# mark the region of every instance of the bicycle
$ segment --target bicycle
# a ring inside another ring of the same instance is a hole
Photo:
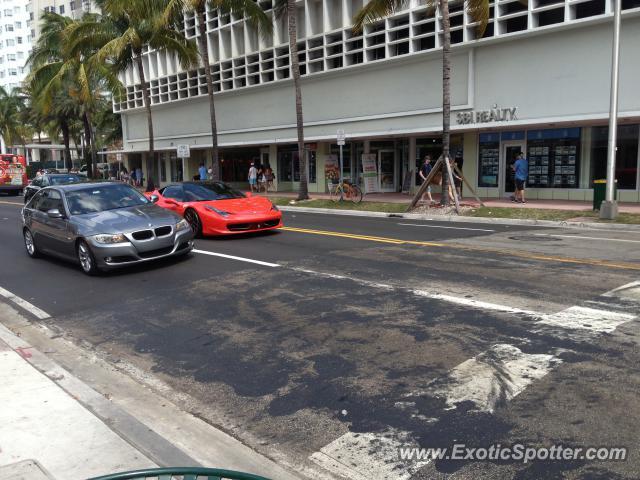
[[[350,200],[354,203],[360,203],[363,198],[363,193],[359,187],[346,179],[341,182],[334,184],[330,189],[330,197],[333,202],[337,202],[345,200]]]

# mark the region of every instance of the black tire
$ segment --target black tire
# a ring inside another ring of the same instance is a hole
[[[39,258],[41,255],[36,245],[32,234],[28,228],[23,229],[23,237],[26,251],[30,258]]]
[[[92,276],[99,274],[99,270],[94,256],[88,244],[83,240],[79,240],[77,247],[77,255],[81,268],[85,274]]]
[[[202,236],[202,223],[198,214],[194,209],[189,209],[184,212],[184,217],[187,221],[191,227],[195,237],[197,238]]]

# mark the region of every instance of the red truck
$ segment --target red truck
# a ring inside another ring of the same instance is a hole
[[[18,195],[28,183],[26,164],[26,161],[23,155],[4,154],[0,154],[0,193],[5,192],[12,195]]]

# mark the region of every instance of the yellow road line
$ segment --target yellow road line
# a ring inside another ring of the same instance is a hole
[[[599,266],[601,267],[634,270],[640,270],[640,264],[636,263],[621,262],[593,259],[583,259],[568,257],[562,257],[538,253],[516,251],[450,243],[404,240],[393,238],[354,234],[339,232],[289,227],[283,227],[282,230],[299,233],[337,237],[399,245],[412,245],[454,249],[474,252],[491,253],[533,260],[538,260],[581,265]]]

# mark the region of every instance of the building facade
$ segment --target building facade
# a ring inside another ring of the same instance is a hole
[[[452,148],[464,156],[464,175],[483,197],[502,197],[514,190],[510,165],[519,151],[525,152],[530,164],[529,198],[590,200],[593,180],[605,177],[612,35],[613,2],[609,0],[497,0],[491,3],[490,22],[482,38],[461,8],[452,6]],[[346,131],[347,143],[343,149],[344,176],[360,181],[363,161],[376,169],[378,191],[389,192],[415,189],[418,166],[426,153],[437,159],[441,151],[441,17],[430,13],[419,0],[412,0],[407,9],[366,28],[362,34],[352,32],[351,19],[363,4],[362,0],[305,0],[298,2],[299,52],[301,67],[310,192],[327,191],[327,176],[334,175],[339,151],[336,141],[337,129]],[[277,190],[296,190],[300,176],[296,145],[294,96],[289,61],[286,21],[274,19],[273,35],[263,37],[233,15],[207,12],[207,35],[214,74],[222,179],[244,184],[250,161],[269,163],[275,172]],[[156,150],[160,152],[156,172],[160,183],[192,178],[200,162],[209,162],[211,142],[204,70],[183,71],[174,57],[161,52],[147,51],[144,58],[145,74],[150,82]],[[640,97],[638,93],[640,32],[640,0],[623,0],[620,72],[620,118],[617,171],[620,201],[640,201],[639,156]],[[141,165],[148,146],[147,127],[139,81],[133,69],[123,76],[128,96],[113,109],[122,114],[125,152],[131,165]],[[193,17],[185,18],[185,33],[193,39],[199,34]],[[183,160],[175,157],[177,145],[190,144],[191,158]],[[259,2],[271,16],[271,1]]]
[[[0,0],[0,85],[8,92],[14,88],[19,87],[27,72],[25,62],[31,52],[32,40],[30,34],[30,0]]]

